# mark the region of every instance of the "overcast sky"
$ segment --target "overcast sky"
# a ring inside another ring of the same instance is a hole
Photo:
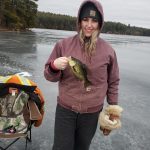
[[[129,24],[132,26],[142,27],[149,28],[150,30],[150,0],[99,0],[101,3],[103,7],[104,13],[104,17],[105,21],[110,21],[119,22],[123,23],[127,25]],[[83,0],[38,0],[38,10],[41,11],[50,12],[58,14],[64,14],[72,16],[77,16],[78,9]]]

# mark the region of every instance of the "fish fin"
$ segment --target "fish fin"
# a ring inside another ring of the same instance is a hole
[[[83,66],[84,65],[80,60],[76,58],[71,56],[71,59],[75,61],[79,64]]]
[[[76,73],[76,69],[74,65],[72,68],[72,70],[75,74]]]

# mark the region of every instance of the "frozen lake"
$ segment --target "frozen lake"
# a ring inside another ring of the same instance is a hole
[[[100,36],[110,43],[116,51],[120,68],[120,75],[121,79],[120,86],[120,92],[119,96],[120,104],[124,109],[122,116],[122,128],[113,132],[107,137],[103,136],[98,128],[92,143],[90,150],[150,150],[150,104],[150,37],[129,36],[104,34]],[[33,128],[32,138],[33,142],[28,145],[28,150],[50,150],[53,142],[53,135],[54,121],[56,101],[57,91],[57,83],[51,83],[45,80],[43,75],[44,67],[45,62],[46,62],[53,47],[57,41],[63,38],[73,35],[76,32],[64,31],[53,30],[39,29],[32,29],[32,32],[24,32],[20,33],[16,32],[0,32],[0,75],[8,75],[13,74],[19,72],[26,71],[32,74],[31,79],[36,82],[43,93],[45,98],[45,114],[44,118],[43,123],[39,128]],[[10,150],[20,150],[24,149],[25,140],[21,140],[16,143]],[[8,141],[1,141],[0,139],[0,144],[4,144]]]

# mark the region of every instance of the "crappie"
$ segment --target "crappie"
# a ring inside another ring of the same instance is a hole
[[[80,61],[77,59],[73,57],[69,57],[69,65],[74,75],[80,80],[84,82],[84,86],[85,88],[89,86],[90,84],[91,86],[91,82],[88,80],[87,76],[87,73],[85,64],[84,64]]]

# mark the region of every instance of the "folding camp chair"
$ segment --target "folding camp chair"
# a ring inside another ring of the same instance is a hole
[[[26,141],[25,146],[25,150],[27,149],[27,145],[28,141],[31,142],[31,128],[35,121],[40,119],[41,117],[41,115],[39,109],[36,104],[31,98],[28,93],[23,90],[21,90],[17,88],[13,88],[9,87],[9,91],[6,95],[6,91],[5,94],[1,94],[0,97],[0,140],[7,139],[12,139],[11,143],[4,147],[5,146],[0,146],[0,148],[1,150],[5,150],[7,149],[13,144],[17,141],[22,138],[25,138]]]

